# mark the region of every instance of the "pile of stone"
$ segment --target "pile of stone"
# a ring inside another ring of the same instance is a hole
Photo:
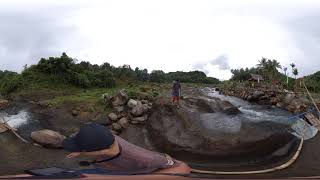
[[[235,89],[231,90],[224,90],[223,92],[225,95],[234,96],[241,98],[250,102],[254,102],[260,104],[269,105],[273,105],[287,110],[294,113],[304,112],[307,108],[308,101],[305,98],[298,95],[292,92],[277,92],[260,90],[242,89]]]
[[[115,133],[119,134],[124,129],[128,128],[130,124],[144,124],[148,118],[148,115],[152,106],[152,102],[151,104],[148,100],[139,100],[129,99],[129,98],[125,90],[120,90],[116,95],[112,96],[108,95],[109,94],[104,94],[103,97],[106,103],[113,107],[113,111],[108,116],[107,124],[108,124],[110,129],[111,129],[116,132]]]

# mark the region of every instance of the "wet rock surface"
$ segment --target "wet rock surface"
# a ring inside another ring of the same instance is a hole
[[[158,99],[153,105],[151,114],[147,122],[147,126],[152,142],[155,146],[163,151],[168,152],[177,156],[192,157],[196,156],[198,160],[205,157],[229,161],[236,161],[240,160],[244,162],[258,159],[264,159],[293,140],[297,140],[294,136],[284,130],[287,128],[286,125],[270,122],[266,122],[254,123],[241,120],[234,115],[241,112],[229,102],[227,103],[215,98],[207,99],[200,97],[186,97],[181,103],[181,107],[177,108],[164,99]],[[231,113],[225,109],[232,109]]]
[[[254,165],[263,164],[261,161],[272,156],[282,159],[294,150],[296,139],[289,134],[278,129],[286,128],[282,125],[271,123],[250,123],[242,121],[234,117],[241,115],[239,109],[228,102],[219,101],[214,98],[199,96],[198,92],[194,93],[184,92],[185,97],[181,102],[181,109],[171,105],[170,97],[164,97],[159,99],[154,102],[139,100],[133,100],[144,105],[148,105],[149,110],[140,116],[135,117],[130,113],[133,107],[129,107],[128,100],[124,106],[126,112],[112,112],[118,117],[113,122],[107,117],[108,113],[98,118],[100,122],[106,122],[113,130],[112,123],[116,124],[114,130],[119,129],[113,133],[118,134],[133,143],[145,148],[162,152],[166,152],[179,159],[187,161],[191,165],[197,167],[193,162],[204,164],[209,161],[216,163],[215,169],[223,168],[227,167],[226,163],[234,163],[244,165],[252,162]],[[53,166],[71,168],[78,168],[78,159],[65,159],[66,152],[56,149],[48,149],[22,143],[8,132],[4,136],[0,137],[0,142],[7,145],[0,148],[3,153],[0,158],[9,164],[0,165],[0,173],[5,174],[12,172],[21,172],[26,169],[41,168],[49,166]],[[67,107],[54,109],[50,108],[43,109],[41,106],[35,104],[35,108],[31,111],[38,115],[35,117],[40,120],[41,127],[51,129],[60,132],[64,135],[68,136],[77,131],[81,124],[87,123],[96,118],[93,113],[86,115],[87,118],[80,118],[81,110],[77,116],[72,115],[72,108]],[[130,125],[125,129],[120,123],[122,118],[126,118]],[[26,136],[30,136],[29,132]]]
[[[265,90],[256,90],[248,88],[236,88],[232,89],[225,89],[220,92],[226,95],[233,96],[241,98],[250,102],[256,103],[264,105],[274,105],[280,108],[283,108],[293,113],[300,113],[305,111],[308,107],[308,102],[306,98],[294,93],[294,92],[275,91]]]

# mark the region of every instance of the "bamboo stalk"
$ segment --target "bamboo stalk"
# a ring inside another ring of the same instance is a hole
[[[295,154],[285,163],[281,165],[268,169],[259,170],[251,171],[240,171],[236,172],[228,171],[209,171],[205,170],[191,169],[191,172],[195,173],[206,174],[226,175],[238,175],[255,174],[259,174],[273,172],[275,171],[284,169],[288,167],[294,163],[299,156],[303,146],[304,140],[305,139],[301,138],[299,146]]]
[[[319,114],[320,114],[320,112],[319,108],[318,108],[316,103],[308,90],[305,84],[304,79],[303,82],[304,87],[306,90],[309,96],[313,103]]]
[[[9,130],[17,137],[22,141],[25,143],[30,143],[28,141],[23,138],[16,132],[15,133],[16,129],[12,128],[2,117],[3,125]]]

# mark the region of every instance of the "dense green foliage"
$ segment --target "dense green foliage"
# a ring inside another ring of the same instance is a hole
[[[8,71],[1,71],[0,69],[0,92],[5,95],[10,93],[16,90],[20,87],[22,86],[22,80],[20,75],[16,73]]]
[[[289,77],[288,72],[287,74],[288,68],[286,67],[281,68],[281,67],[280,63],[275,60],[265,59],[267,58],[262,58],[259,62],[256,67],[248,68],[232,69],[231,72],[233,75],[231,79],[230,78],[231,81],[242,82],[247,80],[251,77],[250,74],[258,74],[263,76],[265,84],[271,84],[275,82],[276,82],[281,85],[285,88],[292,90],[293,90],[298,87],[300,87],[300,85],[299,81],[297,81],[298,70],[295,64],[293,63],[290,64],[291,69],[291,73],[293,77]],[[308,88],[311,92],[320,92],[320,71],[305,77],[305,83]],[[230,86],[236,84],[234,83],[224,83]],[[283,73],[279,72],[278,69],[282,69]]]
[[[115,67],[106,62],[105,64],[99,65],[84,61],[78,62],[64,53],[59,57],[41,58],[37,65],[26,66],[21,74],[7,71],[0,71],[0,92],[2,95],[6,95],[22,87],[28,87],[32,86],[41,87],[49,87],[63,85],[70,85],[82,88],[107,88],[116,87],[116,80],[131,82],[139,81],[146,82],[158,82],[156,83],[171,82],[174,80],[179,80],[186,83],[200,83],[215,84],[220,83],[218,79],[206,76],[206,74],[200,71],[184,72],[174,72],[166,73],[160,70],[153,71],[149,74],[147,69],[143,69],[135,68],[134,70],[128,65],[124,65],[119,67]]]
[[[282,68],[279,62],[276,61],[278,60],[274,60],[263,58],[262,58],[257,65],[257,67],[248,68],[244,69],[243,68],[237,69],[232,69],[231,72],[233,75],[231,79],[231,80],[242,81],[248,80],[250,78],[250,74],[257,74],[262,75],[265,81],[269,81],[270,82],[276,79],[283,78],[282,76],[284,76],[277,70]]]
[[[305,83],[307,87],[310,91],[319,93],[320,91],[320,71],[317,72],[311,75],[305,77]]]

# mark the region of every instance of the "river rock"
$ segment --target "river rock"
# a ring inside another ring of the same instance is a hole
[[[112,96],[107,93],[106,93],[102,95],[102,99],[103,99],[105,103],[110,103],[110,102],[112,98]]]
[[[116,95],[112,97],[111,102],[112,100],[112,105],[113,107],[122,106],[126,104],[128,100],[128,96],[125,90],[120,90]]]
[[[283,102],[279,102],[275,105],[280,108],[284,107],[284,103]]]
[[[4,109],[5,108],[9,105],[9,101],[7,100],[0,99],[0,109]]]
[[[107,126],[112,124],[113,123],[111,119],[108,117],[106,117],[105,121],[105,125],[107,125]]]
[[[293,99],[289,104],[287,107],[287,110],[294,113],[304,112],[305,111],[307,107],[301,100],[297,99]]]
[[[80,113],[76,110],[72,110],[72,115],[74,116],[76,116]]]
[[[113,121],[117,121],[118,120],[118,116],[114,113],[110,113],[108,116],[109,119]]]
[[[117,123],[113,123],[112,126],[112,127],[115,131],[119,131],[123,128],[122,127],[121,125]]]
[[[279,101],[280,103],[280,99],[277,97],[273,97],[270,99],[270,103],[273,105],[276,105]]]
[[[127,104],[130,109],[131,109],[138,105],[138,102],[136,100],[132,99],[130,99]]]
[[[62,135],[58,132],[46,129],[42,129],[44,130],[36,131],[32,132],[31,135],[32,140],[39,144],[40,144],[45,147],[60,148],[62,147],[62,143],[63,141],[66,137]]]
[[[255,101],[260,100],[258,99],[266,94],[262,91],[254,91],[252,95],[250,97],[249,96],[247,100],[250,101]]]
[[[232,115],[239,114],[240,112],[240,110],[229,102],[230,101],[221,101],[219,105],[220,105],[220,107],[222,110],[222,112],[227,114]]]
[[[131,111],[131,114],[136,117],[139,116],[140,116],[147,112],[149,108],[147,104],[142,104],[139,100],[138,103]]]
[[[145,116],[137,117],[136,117],[131,120],[135,122],[132,124],[143,123],[147,120],[148,116],[146,114]]]
[[[120,113],[124,111],[125,109],[125,107],[123,106],[118,106],[113,108],[115,112]]]
[[[117,122],[121,125],[122,128],[128,128],[129,124],[128,120],[126,120],[128,119],[124,117],[122,118]]]
[[[288,104],[295,98],[295,94],[293,93],[289,93],[285,96],[284,101],[285,102],[283,103]]]
[[[141,100],[142,104],[148,104],[148,100]]]

